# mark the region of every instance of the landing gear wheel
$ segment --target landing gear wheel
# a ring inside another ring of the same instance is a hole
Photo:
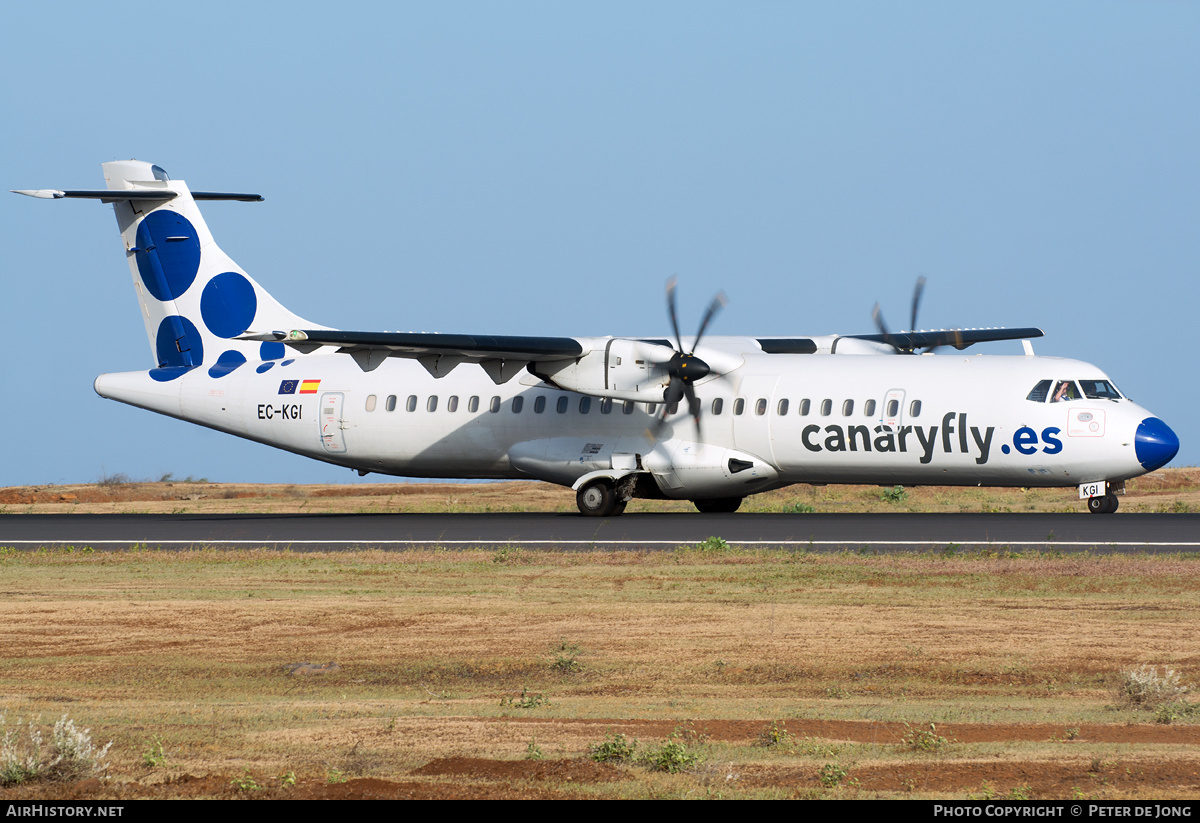
[[[728,497],[726,498],[720,498],[697,500],[692,501],[696,508],[702,513],[732,513],[737,511],[742,502],[743,498],[737,497]]]
[[[582,487],[577,494],[577,505],[580,511],[584,516],[605,517],[621,515],[626,506],[626,502],[618,500],[616,493],[612,484],[606,480],[595,480]]]
[[[1089,512],[1096,514],[1109,514],[1114,513],[1118,510],[1119,502],[1117,496],[1111,492],[1105,495],[1092,497],[1088,498],[1088,504]]]

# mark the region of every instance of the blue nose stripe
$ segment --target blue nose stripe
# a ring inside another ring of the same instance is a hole
[[[1135,437],[1135,452],[1137,460],[1148,471],[1152,471],[1165,465],[1175,456],[1179,448],[1179,438],[1161,419],[1150,417],[1142,421],[1137,430]]]

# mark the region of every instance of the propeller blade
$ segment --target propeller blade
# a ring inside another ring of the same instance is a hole
[[[677,317],[675,298],[676,282],[676,278],[673,274],[669,279],[667,283],[667,295],[669,315],[672,325],[677,343],[677,351],[682,352],[683,348]]]
[[[678,403],[685,393],[686,384],[680,377],[672,376],[664,392],[663,401],[663,408],[661,414],[657,417],[653,426],[649,431],[653,439],[657,438],[666,423],[666,419],[673,404]]]
[[[919,276],[916,282],[912,303],[910,331],[916,331],[917,327],[917,320],[919,304],[922,297],[924,288],[926,283],[926,278],[923,276]]]
[[[892,346],[895,351],[899,352],[903,351],[897,344],[888,330],[883,318],[879,302],[874,305],[872,312],[872,319],[888,345]]]
[[[699,433],[702,404],[695,394],[693,383],[713,373],[711,367],[694,353],[714,316],[728,302],[723,292],[717,294],[709,305],[703,317],[690,352],[685,352],[680,331],[675,296],[677,280],[673,275],[666,283],[668,311],[677,346],[667,365],[668,382],[664,392],[662,413],[646,431],[647,441],[654,442],[666,424],[666,419],[672,407],[686,397],[689,411],[695,422]]]
[[[684,393],[688,401],[688,408],[696,426],[698,440],[700,435],[700,427],[701,405],[690,382],[684,384]]]
[[[723,292],[719,292],[710,304],[703,318],[698,331],[691,351],[694,353],[698,347],[701,339],[710,322],[718,311],[726,305],[728,301]]]

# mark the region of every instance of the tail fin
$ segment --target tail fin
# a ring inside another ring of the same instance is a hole
[[[108,188],[116,213],[156,368],[151,372],[158,380],[171,379],[199,365],[209,365],[214,377],[248,361],[282,359],[286,348],[280,343],[243,341],[232,339],[251,329],[318,328],[284,308],[216,245],[196,204],[196,199],[261,199],[245,195],[193,194],[183,181],[171,180],[161,168],[142,161],[119,161],[102,164]],[[163,199],[152,198],[154,191],[162,191]]]

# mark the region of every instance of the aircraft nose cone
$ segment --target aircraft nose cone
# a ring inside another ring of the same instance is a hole
[[[1165,465],[1175,456],[1179,448],[1179,438],[1161,419],[1150,417],[1142,421],[1137,430],[1135,437],[1135,452],[1137,460],[1148,471],[1152,471]]]

